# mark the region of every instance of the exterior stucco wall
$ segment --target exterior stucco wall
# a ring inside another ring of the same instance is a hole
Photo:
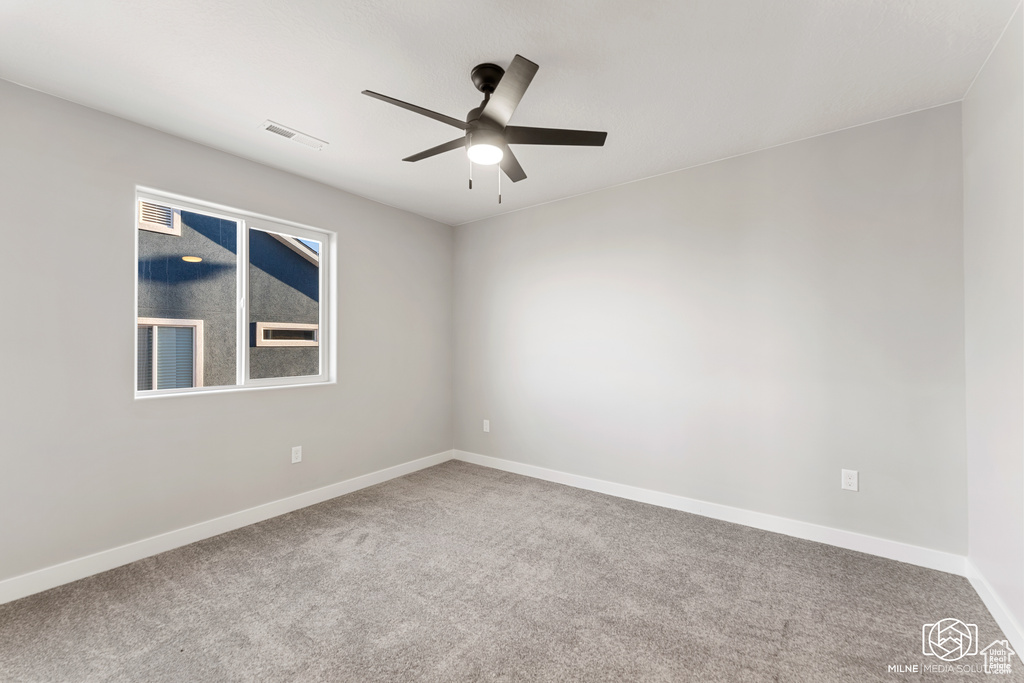
[[[139,269],[138,314],[140,318],[199,319],[204,320],[203,371],[204,386],[236,385],[236,273],[237,227],[234,221],[182,211],[180,236],[139,230]],[[182,261],[182,256],[197,256],[203,259],[199,264]]]

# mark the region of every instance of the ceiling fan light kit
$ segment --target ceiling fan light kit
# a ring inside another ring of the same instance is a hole
[[[482,165],[493,165],[499,163],[504,155],[503,147],[505,143],[500,132],[486,129],[480,129],[467,135],[467,155],[472,162]]]
[[[462,130],[463,136],[403,159],[412,162],[464,147],[471,162],[469,186],[472,190],[472,163],[487,165],[499,164],[502,172],[515,183],[527,177],[508,144],[603,146],[607,132],[510,126],[509,121],[539,68],[536,64],[516,54],[507,70],[491,63],[479,64],[471,70],[471,79],[476,89],[485,94],[483,102],[468,113],[464,121],[365,89],[364,94],[414,112]],[[501,198],[499,174],[499,204]]]

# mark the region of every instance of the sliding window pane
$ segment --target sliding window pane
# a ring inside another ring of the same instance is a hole
[[[142,319],[201,321],[203,334],[192,338],[202,340],[203,348],[195,350],[192,363],[202,358],[201,366],[194,369],[202,375],[193,379],[196,386],[228,386],[237,384],[238,319],[237,314],[237,255],[238,221],[144,202],[138,231],[139,275],[137,316],[140,320],[139,363],[143,357]],[[173,361],[175,369],[163,365],[161,341],[166,338],[181,342],[185,335],[195,335],[195,328],[177,328],[191,331],[170,332],[161,324],[156,328],[158,373],[157,390],[181,385],[186,370],[177,367],[178,360]],[[140,370],[138,390],[143,390],[143,374]],[[166,368],[169,375],[159,374]]]
[[[249,378],[256,379],[318,375],[319,371],[318,327],[320,316],[320,266],[321,242],[280,233],[251,228],[249,232]]]

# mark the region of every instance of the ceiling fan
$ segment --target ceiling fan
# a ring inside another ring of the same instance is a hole
[[[409,162],[418,161],[465,146],[470,162],[484,165],[499,164],[502,171],[515,183],[528,177],[508,146],[513,144],[603,146],[607,132],[515,126],[507,125],[538,69],[538,65],[516,54],[507,71],[492,63],[479,64],[471,71],[471,78],[476,88],[484,94],[483,102],[468,113],[464,121],[365,89],[363,94],[420,114],[465,131],[463,136],[403,159]],[[500,177],[499,173],[499,204],[500,200]],[[472,177],[468,184],[472,190]]]

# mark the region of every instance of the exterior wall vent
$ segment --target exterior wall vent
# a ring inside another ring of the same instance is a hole
[[[138,225],[139,229],[179,236],[181,235],[181,222],[180,211],[167,206],[140,200],[139,204]]]
[[[321,152],[329,143],[278,123],[266,119],[260,126],[265,130]]]

